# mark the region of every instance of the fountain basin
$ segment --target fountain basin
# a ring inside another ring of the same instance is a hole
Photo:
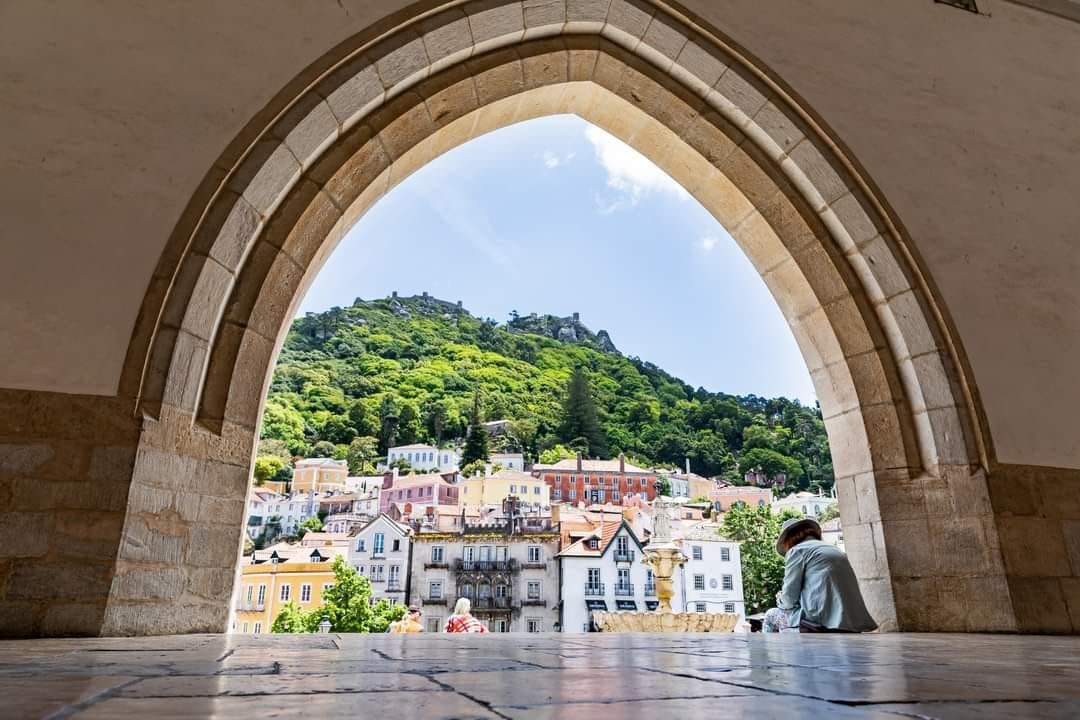
[[[695,613],[612,611],[594,611],[591,617],[602,632],[686,633],[717,633],[732,632],[738,621],[738,615],[733,613]]]

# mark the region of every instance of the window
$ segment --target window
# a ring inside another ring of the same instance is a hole
[[[280,599],[282,602],[286,602],[290,600],[291,589],[291,585],[282,585],[280,593]]]
[[[553,490],[553,496],[555,500],[561,500],[562,496],[562,492],[561,489],[557,488]]]
[[[310,602],[311,598],[311,584],[303,584],[301,587],[301,591],[300,602],[305,603]]]
[[[541,583],[538,581],[529,581],[527,584],[527,599],[532,600],[540,600],[541,596]]]
[[[600,568],[589,568],[587,572],[587,584],[590,586],[600,586]]]
[[[400,566],[396,565],[393,565],[389,567],[388,583],[392,586],[399,582],[400,575]]]
[[[444,551],[443,546],[433,546],[431,549],[431,562],[435,564],[439,564],[443,563]]]
[[[495,586],[495,598],[506,598],[508,595],[508,587],[504,584],[499,584]]]
[[[248,631],[249,625],[246,621],[243,625],[242,632],[246,634]]]
[[[731,602],[726,602],[723,606],[725,613],[734,613],[736,612],[735,608],[735,604]]]
[[[359,575],[363,575],[364,573],[364,566],[362,565],[358,565],[357,564],[356,569]]]
[[[541,557],[541,546],[528,546],[528,563],[533,564],[538,564],[542,562]]]
[[[611,499],[616,502],[620,500],[620,496],[618,491],[614,491],[613,490]]]
[[[697,613],[703,613],[707,612],[707,608],[706,603],[700,602],[697,603],[695,608]]]
[[[384,553],[385,545],[385,538],[384,533],[375,533],[373,543],[373,554],[380,555]]]
[[[260,606],[264,605],[265,601],[266,589],[266,585],[262,583],[259,587],[258,594],[257,605]]]
[[[372,581],[379,581],[383,580],[384,576],[384,565],[371,565],[371,577]]]
[[[412,496],[412,489],[410,488],[406,490],[406,498],[411,498]]]
[[[543,624],[541,619],[537,618],[528,618],[526,621],[526,631],[530,633],[539,633],[543,632]]]
[[[726,591],[733,590],[733,579],[732,575],[722,575],[722,589]]]
[[[725,562],[729,562],[731,559],[730,552],[730,548],[721,548],[721,561]]]
[[[702,560],[703,556],[702,547],[696,545],[692,547],[692,560]]]
[[[512,494],[517,493],[517,486],[513,484],[512,483],[509,487],[509,492]]]
[[[324,597],[328,590],[332,589],[335,585],[332,583],[327,583],[322,586],[322,592]]]
[[[465,563],[472,563],[475,559],[475,546],[465,546],[463,552],[463,559]]]
[[[429,599],[436,599],[434,600],[442,599],[442,581],[433,581],[429,583],[429,591],[428,595]]]
[[[576,491],[575,489],[571,488],[568,492],[568,496],[570,500],[575,500],[577,496]]]
[[[440,617],[429,617],[427,620],[427,626],[426,630],[430,633],[436,633],[440,632],[442,628],[441,619]]]
[[[695,574],[694,577],[694,590],[705,590],[705,576],[701,574]]]
[[[357,544],[356,548],[358,552],[365,552],[366,547],[366,542],[364,538],[360,538],[357,540]]]
[[[254,634],[260,634],[262,625],[259,621],[254,624]]]
[[[620,587],[630,587],[630,577],[628,568],[619,568],[617,572],[617,582]]]
[[[629,547],[628,538],[624,535],[618,537],[616,541],[616,554],[623,556],[627,555],[629,551]]]
[[[400,550],[400,539],[394,539],[393,542],[392,547],[392,551],[395,552],[399,552]]]
[[[479,553],[479,561],[484,562],[492,560],[492,546],[480,546]]]
[[[541,493],[541,489],[539,485],[535,485],[534,487],[533,485],[533,494],[536,495],[540,495]]]
[[[246,602],[249,606],[252,601],[254,586],[250,585],[246,585]]]

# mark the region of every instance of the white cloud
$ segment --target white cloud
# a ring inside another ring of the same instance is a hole
[[[575,157],[575,153],[571,152],[563,156],[556,154],[549,150],[546,150],[541,157],[546,168],[551,169],[567,164]]]
[[[711,251],[719,243],[719,238],[712,236],[704,236],[699,242],[701,248],[705,251]]]
[[[590,124],[586,129],[586,139],[593,145],[597,159],[607,172],[607,186],[615,192],[616,198],[606,198],[598,194],[596,198],[598,210],[602,214],[608,214],[623,208],[637,205],[641,199],[653,193],[667,193],[684,200],[690,196],[679,184],[643,155],[605,131]]]

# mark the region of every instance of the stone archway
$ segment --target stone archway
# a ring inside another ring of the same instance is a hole
[[[226,626],[257,429],[272,364],[300,297],[340,238],[377,199],[430,159],[482,133],[545,114],[575,113],[629,143],[673,176],[726,226],[762,274],[796,336],[815,382],[832,446],[843,520],[855,568],[875,614],[886,628],[909,630],[1019,630],[984,474],[988,449],[963,361],[934,294],[881,195],[817,118],[743,51],[664,3],[621,0],[494,0],[431,6],[361,39],[285,93],[280,111],[255,121],[211,172],[182,219],[145,300],[123,382],[137,386],[143,421],[121,542],[102,629],[104,634],[222,631]]]

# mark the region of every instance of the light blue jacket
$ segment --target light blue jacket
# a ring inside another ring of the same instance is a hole
[[[800,543],[786,552],[784,584],[778,600],[780,608],[789,612],[790,627],[798,627],[802,621],[821,628],[856,632],[864,632],[876,629],[877,625],[865,606],[854,572],[845,554],[837,548],[821,541],[810,539]]]

